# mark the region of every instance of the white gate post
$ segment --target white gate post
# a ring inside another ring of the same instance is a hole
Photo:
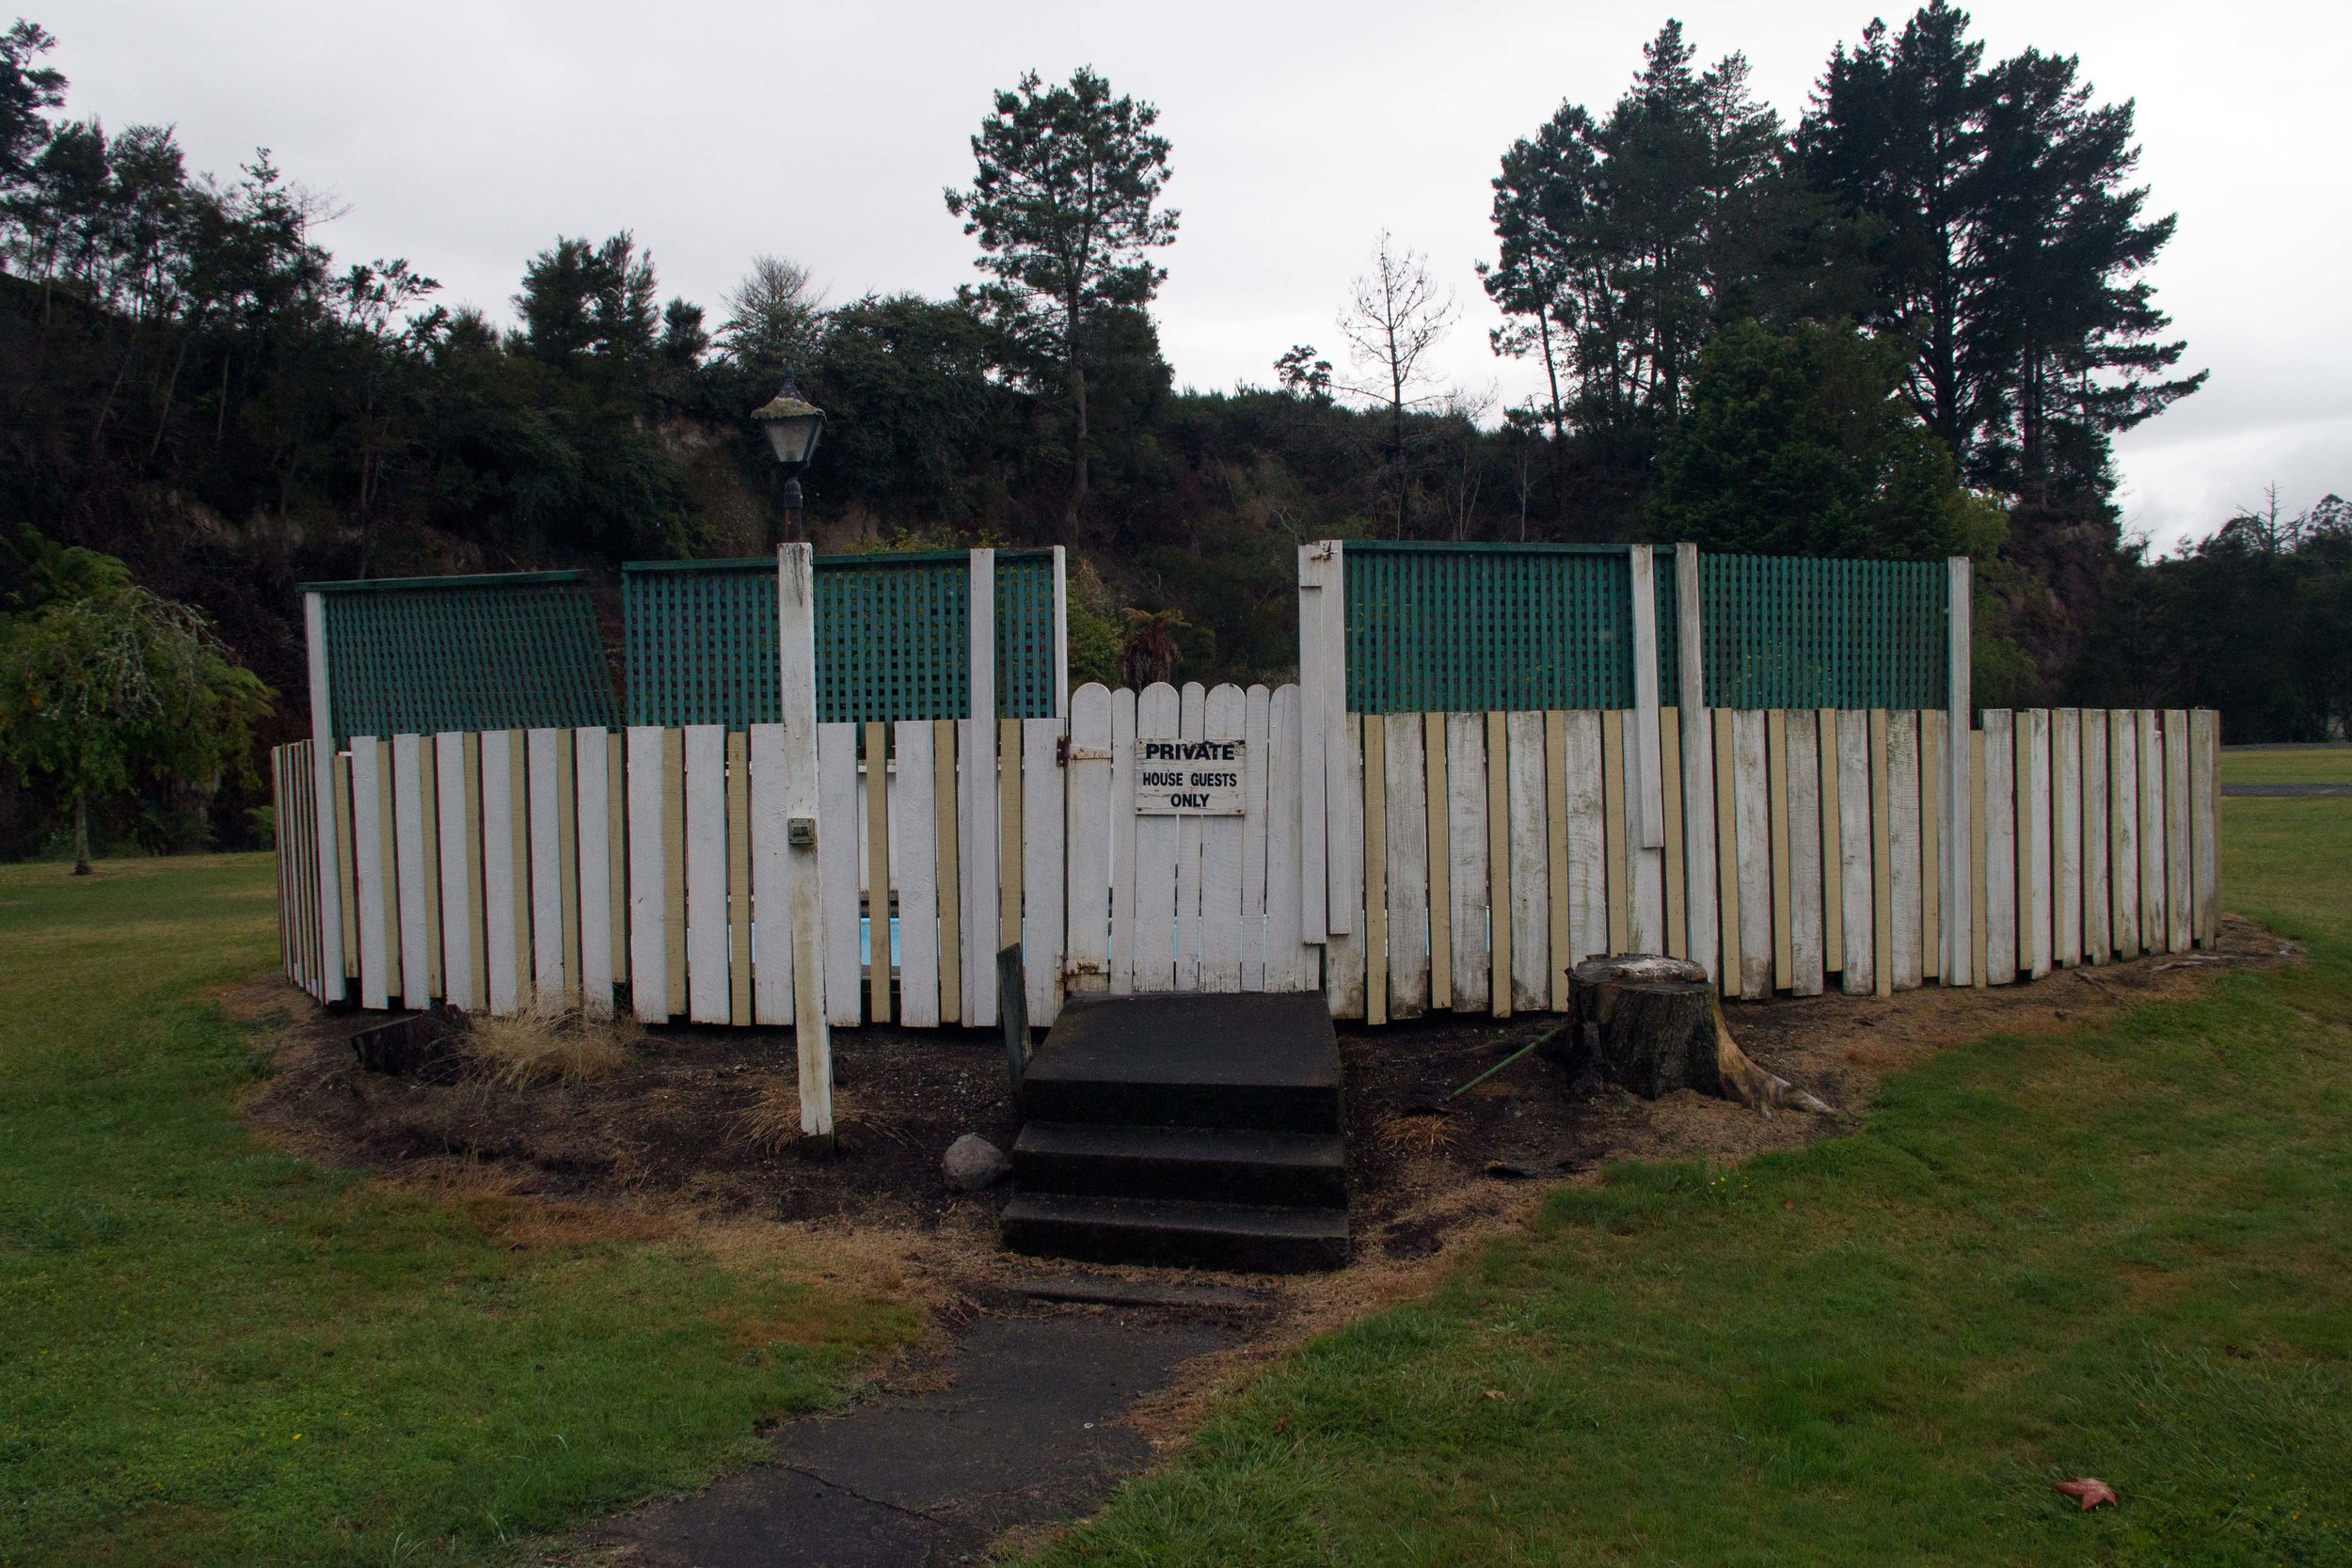
[[[313,742],[312,759],[317,826],[316,839],[319,880],[320,1001],[331,1003],[344,999],[345,984],[340,893],[340,847],[337,841],[334,778],[335,741],[332,724],[323,594],[315,591],[304,593],[309,679]]]
[[[803,1149],[830,1154],[834,1136],[830,1037],[826,1015],[820,894],[818,870],[818,832],[855,835],[855,821],[818,823],[818,716],[815,686],[813,563],[811,546],[797,543],[778,547],[778,587],[784,802],[792,935],[794,1022]],[[886,952],[887,927],[878,933],[878,952]]]
[[[1054,670],[1053,680],[1053,717],[1066,721],[1069,717],[1070,689],[1068,654],[1068,608],[1066,549],[1060,545],[1051,547],[1053,577],[1053,611],[1052,626]]]
[[[1651,545],[1629,546],[1633,682],[1636,737],[1631,751],[1637,778],[1634,798],[1634,845],[1644,848],[1661,848],[1665,843],[1662,797],[1654,552]]]
[[[1677,564],[1679,699],[1678,715],[1682,741],[1681,776],[1683,786],[1686,943],[1688,952],[1720,985],[1719,950],[1720,940],[1718,855],[1727,851],[1718,843],[1711,721],[1705,705],[1703,659],[1703,598],[1698,548],[1688,543],[1677,545]]]
[[[1946,748],[1946,778],[1939,782],[1946,806],[1939,847],[1944,984],[1956,987],[1975,984],[1974,896],[1971,766],[1972,684],[1972,563],[1966,556],[1948,558],[1947,693],[1948,738]]]
[[[958,791],[963,984],[961,1022],[969,1026],[990,1027],[996,1022],[995,953],[999,923],[999,812],[995,671],[995,551],[985,548],[969,551],[968,630],[969,634],[968,711],[961,727]]]

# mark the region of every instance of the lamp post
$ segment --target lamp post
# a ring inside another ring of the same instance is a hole
[[[753,413],[752,418],[763,425],[772,450],[787,476],[784,497],[788,542],[803,541],[803,492],[800,477],[814,452],[826,418],[822,411],[803,399],[789,372],[779,394]]]

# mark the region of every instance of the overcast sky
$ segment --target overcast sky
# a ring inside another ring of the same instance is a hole
[[[1492,357],[1473,262],[1491,254],[1487,185],[1501,152],[1568,98],[1601,111],[1618,95],[1664,17],[1679,14],[1703,60],[1743,50],[1760,94],[1793,119],[1835,42],[1855,39],[1873,13],[1867,2],[1247,5],[644,4],[427,0],[361,7],[326,0],[77,0],[28,13],[58,36],[72,113],[175,125],[195,166],[226,175],[262,145],[291,176],[349,208],[321,237],[345,261],[404,255],[444,285],[443,298],[504,316],[525,259],[558,236],[632,230],[656,257],[663,288],[713,307],[755,252],[806,262],[836,300],[874,290],[944,293],[971,277],[972,249],[939,193],[971,179],[968,138],[996,88],[1030,67],[1057,78],[1086,63],[1161,109],[1184,221],[1157,312],[1179,383],[1207,388],[1270,380],[1271,360],[1298,341],[1341,358],[1333,313],[1382,225],[1425,254],[1462,306],[1439,369],[1453,382],[1514,401],[1535,388],[1530,368]],[[1989,50],[2076,53],[2103,99],[2135,98],[2153,211],[2179,213],[2181,230],[2153,277],[2208,388],[2121,442],[2125,525],[2166,546],[2207,531],[2275,483],[2289,509],[2352,486],[2352,165],[2342,140],[2352,58],[2352,7],[2324,4],[1996,1],[1971,8]]]

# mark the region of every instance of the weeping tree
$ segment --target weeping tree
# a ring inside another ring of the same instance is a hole
[[[0,753],[29,784],[46,784],[71,811],[76,876],[90,874],[88,809],[139,783],[174,784],[210,791],[231,770],[249,780],[255,724],[271,709],[272,690],[235,660],[199,611],[135,585],[119,560],[79,548],[60,549],[26,531],[30,607],[0,619]]]

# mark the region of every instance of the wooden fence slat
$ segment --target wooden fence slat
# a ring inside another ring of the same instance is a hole
[[[1242,827],[1240,989],[1248,993],[1265,990],[1265,907],[1270,729],[1272,691],[1262,683],[1249,686],[1245,694],[1244,735],[1244,815]]]
[[[1507,1018],[1513,1014],[1512,911],[1514,896],[1510,883],[1509,800],[1507,733],[1504,714],[1492,711],[1484,715],[1484,743],[1487,760],[1485,811],[1488,884],[1488,982],[1491,1014]]]
[[[2111,887],[2111,809],[2109,798],[2109,717],[2106,709],[2081,709],[2081,800],[2083,875],[2081,911],[2084,955],[2088,963],[2104,964],[2113,958],[2113,904]]]
[[[687,1013],[690,1005],[687,974],[688,941],[685,732],[673,726],[662,731],[661,784],[664,886],[663,891],[668,984],[666,992],[673,1016]]]
[[[556,731],[552,788],[556,819],[556,861],[562,984],[559,994],[564,1010],[577,1010],[580,1005],[580,988],[579,861],[575,743],[572,730]]]
[[[1871,768],[1867,713],[1842,709],[1836,714],[1839,824],[1839,894],[1844,942],[1842,989],[1848,995],[1868,995],[1876,991],[1874,880],[1872,845],[1874,808],[1870,787]]]
[[[1019,722],[1023,797],[1019,833],[1011,848],[1020,856],[1023,895],[1018,936],[1023,947],[1025,989],[1029,1023],[1034,1027],[1050,1027],[1057,1016],[1062,991],[1062,956],[1065,950],[1066,771],[1057,759],[1067,731],[1065,720],[1035,717]]]
[[[1946,757],[1949,715],[1943,709],[1920,710],[1919,790],[1921,864],[1922,979],[1940,979],[1944,972],[1943,914],[1944,908],[1945,797],[1950,776]]]
[[[2137,709],[2133,715],[2137,737],[2138,797],[2137,844],[2139,851],[2140,945],[2152,954],[2169,951],[2166,901],[2168,887],[2164,799],[2166,767],[2155,709]]]
[[[1201,857],[1205,822],[1196,816],[1176,818],[1175,988],[1182,993],[1201,990],[1202,904]],[[1180,689],[1179,739],[1197,743],[1206,736],[1206,691],[1200,682],[1187,682]]]
[[[1737,847],[1739,995],[1749,1000],[1769,999],[1772,991],[1774,949],[1770,796],[1767,782],[1766,720],[1762,709],[1733,711],[1732,731],[1734,842]]]
[[[688,725],[684,731],[687,900],[688,1015],[690,1022],[710,1023],[729,1022],[727,893],[726,729],[721,724]]]
[[[1534,710],[1510,713],[1505,720],[1508,769],[1508,840],[1511,945],[1510,987],[1515,1010],[1548,1011],[1552,1004],[1549,971],[1550,951],[1548,846],[1549,836],[1545,759],[1545,714]]]
[[[1450,1011],[1454,1005],[1454,970],[1452,859],[1452,787],[1448,761],[1450,745],[1445,713],[1432,712],[1422,715],[1422,750],[1426,777],[1424,790],[1426,820],[1424,856],[1428,878],[1428,939],[1430,953],[1430,1008]]]
[[[2082,863],[2081,710],[2062,707],[2052,715],[2051,758],[2052,865],[2051,875],[2052,961],[2058,966],[2073,967],[2083,961]]]
[[[1139,694],[1122,688],[1111,694],[1112,753],[1110,800],[1110,945],[1108,990],[1115,995],[1135,991],[1137,894],[1136,857],[1136,751]],[[1313,791],[1300,808],[1304,815],[1321,796],[1322,781],[1318,771]],[[1323,918],[1319,902],[1314,916],[1314,928],[1320,933]],[[1302,748],[1311,749],[1310,742],[1301,740]],[[1302,913],[1302,931],[1308,918]]]
[[[1729,997],[1740,995],[1744,985],[1745,957],[1742,946],[1737,785],[1738,765],[1737,730],[1734,710],[1722,708],[1711,710],[1715,784],[1714,850],[1718,875],[1717,902],[1719,949],[1723,973],[1718,976],[1721,994]]]
[[[1066,917],[1068,922],[1067,987],[1072,991],[1098,992],[1109,990],[1112,786],[1112,695],[1102,684],[1089,682],[1073,693],[1070,707],[1070,747],[1066,784],[1068,822]]]
[[[999,775],[997,794],[998,879],[996,951],[1023,941],[1024,902],[1027,866],[1023,827],[1026,810],[1026,775],[1025,740],[1022,719],[1002,718],[998,721],[997,750]],[[1051,826],[1058,839],[1064,826],[1057,820]],[[1025,996],[1026,991],[1026,945],[1025,942]]]
[[[1845,960],[1845,939],[1843,849],[1842,758],[1836,710],[1824,708],[1815,710],[1820,771],[1820,828],[1823,858],[1823,958],[1828,973],[1842,973]]]
[[[479,929],[479,912],[472,900],[472,885],[479,876],[479,836],[468,809],[468,736],[451,731],[435,736],[437,832],[440,863],[439,886],[444,950],[444,998],[452,1006],[477,1011],[487,1000],[475,984],[476,969],[471,959],[472,935]]]
[[[524,733],[528,810],[529,895],[532,922],[530,952],[533,990],[540,1006],[551,1014],[561,1012],[572,980],[564,965],[565,952],[559,797],[566,781],[561,778],[556,730],[536,727]]]
[[[625,735],[607,731],[603,739],[608,820],[608,895],[610,948],[608,973],[616,986],[629,979],[628,886],[628,821],[625,804],[628,799]]]
[[[2190,714],[2190,810],[2193,838],[2192,927],[2199,946],[2211,946],[2217,938],[2218,925],[2218,713],[2211,709],[2197,709]]]
[[[331,987],[335,999],[354,993],[359,972],[358,941],[357,919],[357,858],[352,816],[352,774],[349,752],[337,752],[329,763],[333,799],[330,804],[335,866],[338,949],[342,957],[342,984]]]
[[[2109,710],[2109,759],[2110,906],[2114,953],[2118,959],[2131,959],[2142,954],[2140,872],[2138,827],[2140,809],[2138,731],[2134,710],[2120,708]]]
[[[887,1022],[893,1018],[892,983],[894,967],[891,838],[893,773],[889,759],[889,723],[866,721],[861,730],[862,787],[860,804],[864,832],[868,953],[866,978],[866,1014],[870,1022]],[[780,736],[775,761],[781,782],[783,760]],[[788,951],[791,937],[787,925],[783,936]],[[781,907],[788,910],[788,896]]]
[[[437,751],[434,736],[417,736],[418,792],[415,806],[421,841],[423,891],[422,903],[425,969],[423,995],[429,1000],[445,996],[444,952],[440,915],[437,787]]]
[[[892,835],[898,882],[899,1007],[900,1020],[909,1027],[930,1028],[941,1024],[939,901],[937,883],[937,832],[936,771],[933,754],[935,729],[931,721],[914,720],[897,722],[895,739],[898,772]]]
[[[1361,729],[1357,715],[1343,715],[1337,742],[1327,757],[1327,789],[1331,792],[1330,848],[1335,865],[1327,918],[1330,927],[1325,948],[1325,986],[1327,1004],[1334,1019],[1361,1019],[1365,1011],[1366,958],[1363,941],[1362,833],[1364,818],[1362,800],[1363,762]]]
[[[1985,771],[1987,964],[1989,984],[2005,986],[2017,980],[2020,951],[2018,821],[2016,793],[2017,717],[2010,710],[1988,709],[1983,716]]]
[[[1229,816],[1200,818],[1200,848],[1199,876],[1200,925],[1200,986],[1205,991],[1231,993],[1241,990],[1245,817]],[[1208,692],[1205,707],[1205,738],[1215,741],[1245,742],[1248,735],[1248,694],[1237,685],[1225,683]]]
[[[1302,800],[1301,754],[1301,694],[1298,685],[1286,682],[1272,693],[1269,707],[1270,764],[1268,781],[1266,929],[1266,990],[1296,993],[1320,988],[1314,950],[1303,941],[1299,911],[1303,896],[1301,816],[1308,803]]]
[[[996,1022],[995,955],[998,949],[999,895],[998,838],[1000,819],[994,644],[994,551],[977,548],[968,555],[969,715],[958,724],[955,782],[958,812],[961,961],[958,1020],[967,1026],[989,1027]]]
[[[1787,727],[1788,872],[1791,974],[1790,990],[1796,996],[1820,996],[1824,986],[1823,873],[1820,799],[1821,780],[1819,725],[1814,709],[1794,711]]]
[[[523,1007],[528,945],[516,942],[517,930],[527,920],[528,879],[516,877],[518,825],[516,819],[516,784],[515,775],[520,738],[516,731],[485,733],[480,751],[488,1006],[492,1014],[510,1015]]]
[[[430,1005],[432,991],[428,972],[426,875],[422,769],[420,758],[420,736],[398,734],[391,738],[391,808],[401,957],[399,978],[403,1007],[421,1009]]]
[[[1483,718],[1474,712],[1447,714],[1449,876],[1453,1006],[1455,1011],[1487,1011],[1491,1002],[1487,917],[1486,761]]]
[[[2166,788],[2165,792],[2168,948],[2174,952],[2188,952],[2194,941],[2191,848],[2189,716],[2185,709],[2168,709],[2162,714]]]
[[[1386,816],[1386,863],[1388,978],[1388,1006],[1391,1018],[1418,1018],[1428,1011],[1430,991],[1429,847],[1428,772],[1424,749],[1425,727],[1421,715],[1398,715],[1383,725]],[[1366,868],[1368,880],[1375,869],[1369,855]],[[1367,760],[1368,787],[1375,771]]]
[[[1566,763],[1566,713],[1558,709],[1543,713],[1543,765],[1545,790],[1547,919],[1549,1006],[1554,1010],[1565,1010],[1568,1003],[1567,971],[1572,965]],[[1668,795],[1668,823],[1678,826],[1681,805],[1677,797]]]
[[[668,943],[666,922],[665,744],[667,732],[655,726],[631,726],[626,731],[628,774],[627,800],[628,815],[630,976],[632,1006],[637,1019],[649,1023],[662,1023],[670,1017]]]
[[[1984,731],[1970,728],[1964,735],[1969,750],[1969,845],[1965,868],[1969,888],[1971,929],[1963,941],[1968,953],[1972,986],[1979,989],[1989,985],[1990,922],[1988,890],[1991,884],[1987,804],[1987,764]]]
[[[1170,816],[1137,816],[1135,825],[1136,911],[1135,925],[1135,990],[1139,993],[1163,993],[1177,988],[1176,955],[1178,820]],[[1174,687],[1155,682],[1137,696],[1137,743],[1179,738],[1181,723],[1180,698]],[[1132,793],[1124,802],[1127,811],[1134,811]]]
[[[1665,927],[1665,950],[1673,957],[1688,957],[1687,886],[1684,842],[1684,798],[1681,780],[1681,734],[1678,706],[1665,706],[1660,711],[1661,793],[1664,830],[1661,866]],[[1554,974],[1555,1009],[1566,1010],[1565,974]]]
[[[1772,893],[1772,980],[1774,989],[1794,991],[1793,894],[1788,719],[1785,709],[1772,709],[1765,712],[1766,775],[1769,791],[1771,862],[1769,869]]]
[[[1605,813],[1601,785],[1601,727],[1597,712],[1579,709],[1564,715],[1564,765],[1569,937],[1567,965],[1571,968],[1586,958],[1607,950],[1608,918],[1605,881]]]
[[[1627,803],[1624,715],[1616,710],[1603,710],[1600,715],[1605,882],[1609,953],[1624,953],[1633,950]]]
[[[377,754],[381,745],[376,737],[363,736],[351,737],[351,804],[354,879],[357,897],[360,1006],[377,1011],[389,1006],[390,988],[395,981],[389,944],[398,927],[387,915],[393,899],[389,822],[391,804],[381,786]]]
[[[858,725],[846,721],[816,723],[815,806],[818,827],[814,873],[817,880],[816,923],[821,933],[821,960],[815,974],[802,975],[802,958],[797,952],[794,965],[796,1022],[807,1012],[812,1035],[818,1017],[827,1027],[857,1027],[863,1011],[860,927],[862,904],[860,835],[858,830]],[[888,960],[887,927],[874,934],[884,963]],[[880,873],[881,903],[887,904],[887,866]],[[798,990],[803,983],[818,988],[814,998],[803,998]],[[792,733],[787,727],[786,759],[787,768],[792,763]],[[830,1107],[830,1066],[826,1066],[824,1105]],[[799,871],[809,869],[804,857]]]
[[[961,794],[959,782],[959,723],[953,721],[934,720],[931,749],[938,915],[939,1006],[942,1023],[960,1024],[970,1022],[965,996],[968,984],[981,983],[981,976],[968,975],[963,966],[965,948],[961,930],[965,905],[961,879],[965,863],[960,846]]]
[[[1891,904],[1892,989],[1917,989],[1925,979],[1920,782],[1919,715],[1915,709],[1890,713],[1886,735],[1886,764],[1888,783],[1887,842],[1891,858],[1887,881]]]
[[[610,1019],[613,1009],[612,871],[610,861],[612,843],[608,734],[602,727],[578,729],[573,736],[574,791],[577,804],[578,874],[578,986],[582,1012],[595,1019]]]
[[[1870,709],[1867,716],[1871,808],[1869,813],[1871,858],[1871,943],[1874,994],[1883,997],[1892,995],[1894,982],[1891,821],[1891,788],[1888,746],[1889,717],[1886,709]]]
[[[748,830],[750,865],[752,1020],[762,1026],[789,1027],[794,1021],[794,1006],[790,900],[791,864],[787,847],[786,728],[781,722],[751,724],[748,733],[749,804]]]
[[[1366,911],[1361,929],[1366,949],[1365,1020],[1375,1026],[1388,1022],[1389,970],[1388,931],[1390,916],[1388,885],[1389,834],[1387,787],[1387,722],[1384,715],[1369,714],[1360,718],[1369,765],[1364,772],[1366,842],[1364,863]]]
[[[2020,969],[2031,978],[2041,978],[2050,972],[2053,952],[2052,895],[2051,736],[2048,709],[2030,709],[2020,713],[2017,823],[2020,862],[2019,873]]]

